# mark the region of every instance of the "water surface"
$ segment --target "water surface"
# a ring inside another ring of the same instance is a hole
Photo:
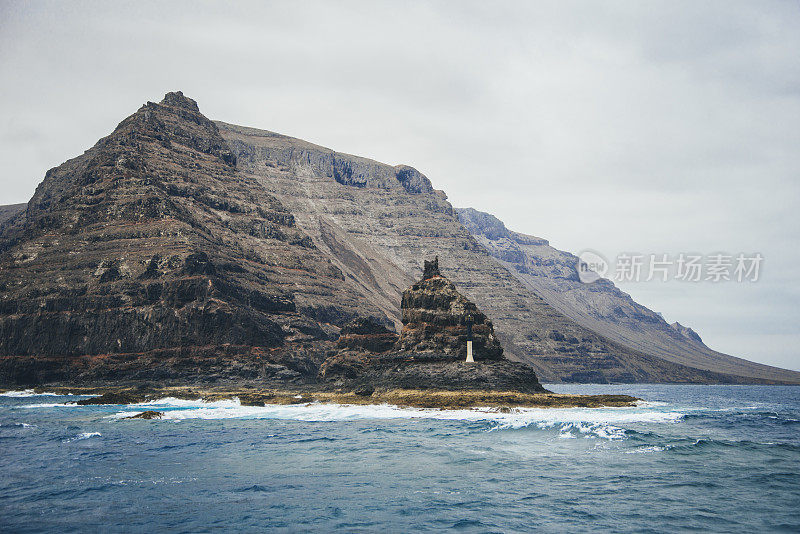
[[[375,406],[322,405],[243,407],[234,401],[207,403],[167,399],[140,406],[63,406],[64,402],[80,398],[17,392],[0,396],[0,530],[7,532],[73,531],[156,532],[265,531],[434,531],[452,529],[465,532],[576,531],[654,532],[675,531],[800,531],[800,387],[738,386],[600,386],[552,385],[550,390],[573,393],[626,393],[648,401],[634,408],[516,410],[509,414],[488,410],[441,411]],[[150,408],[166,412],[163,420],[125,420],[121,418]]]

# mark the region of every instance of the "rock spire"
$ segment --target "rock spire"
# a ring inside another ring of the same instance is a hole
[[[438,359],[464,359],[466,355],[467,323],[470,316],[473,323],[474,356],[476,360],[494,360],[503,358],[503,350],[495,335],[491,321],[478,309],[476,305],[457,291],[455,285],[440,273],[437,256],[433,261],[425,261],[423,278],[404,292],[401,305],[403,328],[396,347],[399,351],[425,355]]]

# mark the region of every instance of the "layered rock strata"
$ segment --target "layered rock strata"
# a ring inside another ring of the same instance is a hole
[[[272,132],[217,122],[221,133],[236,156],[238,169],[263,185],[292,212],[299,227],[325,252],[364,298],[391,319],[398,330],[402,327],[401,294],[422,272],[422,259],[439,255],[451,281],[490,318],[508,359],[526,362],[534,368],[542,380],[558,382],[659,382],[748,383],[778,379],[745,377],[715,371],[713,366],[702,369],[666,360],[613,341],[576,322],[544,299],[502,261],[494,257],[465,227],[442,191],[435,190],[421,173],[334,151],[308,142]],[[416,187],[407,187],[404,170],[415,176]]]
[[[229,380],[314,384],[337,381],[350,360],[412,386],[415,375],[431,384],[476,374],[458,384],[499,381],[491,366],[511,369],[509,360],[527,362],[545,381],[714,382],[800,381],[800,375],[702,350],[690,353],[683,349],[703,343],[680,329],[638,337],[636,331],[651,332],[642,309],[618,306],[628,318],[591,317],[598,310],[580,310],[581,289],[558,294],[557,272],[571,276],[561,258],[535,257],[548,246],[545,240],[508,232],[502,225],[462,223],[443,192],[435,190],[424,175],[412,167],[385,165],[270,132],[209,121],[192,100],[177,92],[145,105],[87,152],[49,171],[28,205],[0,209],[0,384],[64,381]],[[474,326],[482,341],[482,366],[459,368],[465,325],[454,319],[470,301],[483,312]],[[422,273],[422,258],[440,255],[452,286],[428,276],[412,295],[405,322],[402,294]],[[401,364],[441,357],[442,369]],[[530,384],[530,367],[513,367],[520,375],[509,383]],[[441,294],[450,312],[425,299]],[[396,346],[394,331],[409,326]]]
[[[0,378],[4,383],[86,379],[156,379],[174,377],[278,376],[291,377],[314,373],[341,326],[359,315],[389,323],[382,311],[364,301],[344,275],[296,224],[293,215],[253,178],[237,172],[236,159],[215,125],[201,114],[195,102],[179,93],[168,93],[161,103],[147,103],[86,153],[49,171],[24,211],[10,217],[0,235]]]
[[[667,324],[661,315],[636,302],[607,279],[602,278],[591,284],[581,283],[577,271],[578,258],[572,254],[555,249],[545,239],[512,231],[493,215],[468,208],[457,210],[459,219],[481,245],[523,285],[540,296],[551,306],[573,321],[617,344],[676,364],[728,375],[728,381],[749,381],[740,377],[751,377],[757,381],[800,382],[800,373],[753,362],[720,353],[708,347],[694,331],[677,323]],[[559,329],[549,334],[567,339],[568,333]]]
[[[465,360],[468,328],[472,330],[474,359],[479,360],[494,360],[502,358],[503,350],[495,335],[491,321],[478,309],[476,305],[458,292],[454,284],[439,272],[438,257],[430,262],[426,261],[423,278],[406,290],[403,294],[401,307],[403,327],[397,345],[398,351],[414,353],[418,358],[428,353],[432,357],[461,360]]]

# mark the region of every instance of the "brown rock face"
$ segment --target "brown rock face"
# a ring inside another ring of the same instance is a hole
[[[364,350],[370,352],[384,352],[392,350],[399,336],[396,333],[368,318],[357,318],[352,321],[343,327],[340,332],[340,336],[337,343],[337,348],[347,350]]]
[[[529,286],[531,281],[518,279],[516,271],[492,256],[462,224],[443,192],[434,190],[422,175],[403,167],[394,167],[332,150],[311,143],[272,132],[217,122],[221,134],[236,155],[236,168],[271,192],[294,216],[299,227],[361,293],[363,300],[379,308],[400,330],[402,326],[401,295],[421,275],[422,260],[438,254],[450,280],[494,322],[495,335],[502,340],[505,358],[528,363],[544,381],[591,382],[732,382],[738,378],[680,365],[618,345],[560,313]],[[544,241],[527,237],[523,241],[533,245]],[[519,253],[513,250],[507,260],[519,259]],[[549,269],[545,261],[541,269]]]
[[[478,309],[476,305],[458,292],[454,284],[439,273],[438,257],[432,261],[426,261],[422,280],[416,283],[404,292],[401,305],[403,327],[396,349],[402,352],[412,352],[416,354],[427,354],[445,359],[464,359],[466,355],[466,345],[468,330],[468,322],[472,321],[473,351],[475,360],[494,360],[502,358],[503,350],[494,333],[491,321]]]
[[[161,103],[147,103],[86,153],[49,171],[24,211],[13,216],[0,228],[0,381],[32,383],[54,380],[234,376],[261,376],[287,361],[280,353],[292,354],[290,372],[314,372],[319,343],[331,344],[340,326],[357,316],[385,317],[379,310],[362,300],[342,274],[296,225],[293,215],[255,180],[236,171],[235,157],[215,125],[200,113],[196,103],[180,93],[168,93]]]

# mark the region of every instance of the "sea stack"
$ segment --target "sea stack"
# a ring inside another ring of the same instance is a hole
[[[491,322],[474,304],[456,290],[455,285],[440,272],[438,258],[424,262],[423,278],[404,291],[401,305],[403,326],[399,336],[371,319],[358,319],[343,328],[336,349],[321,365],[319,377],[329,387],[355,391],[370,391],[399,389],[412,390],[436,390],[454,393],[472,390],[535,393],[545,392],[531,366],[506,359]],[[472,320],[474,363],[465,363],[470,319]]]
[[[399,352],[413,353],[417,355],[424,355],[432,359],[453,360],[466,360],[468,332],[471,324],[473,345],[473,356],[475,361],[503,359],[503,349],[495,335],[492,323],[477,307],[474,303],[458,292],[454,284],[440,273],[438,257],[431,261],[425,261],[422,279],[404,291],[401,304],[403,328],[396,347]]]

